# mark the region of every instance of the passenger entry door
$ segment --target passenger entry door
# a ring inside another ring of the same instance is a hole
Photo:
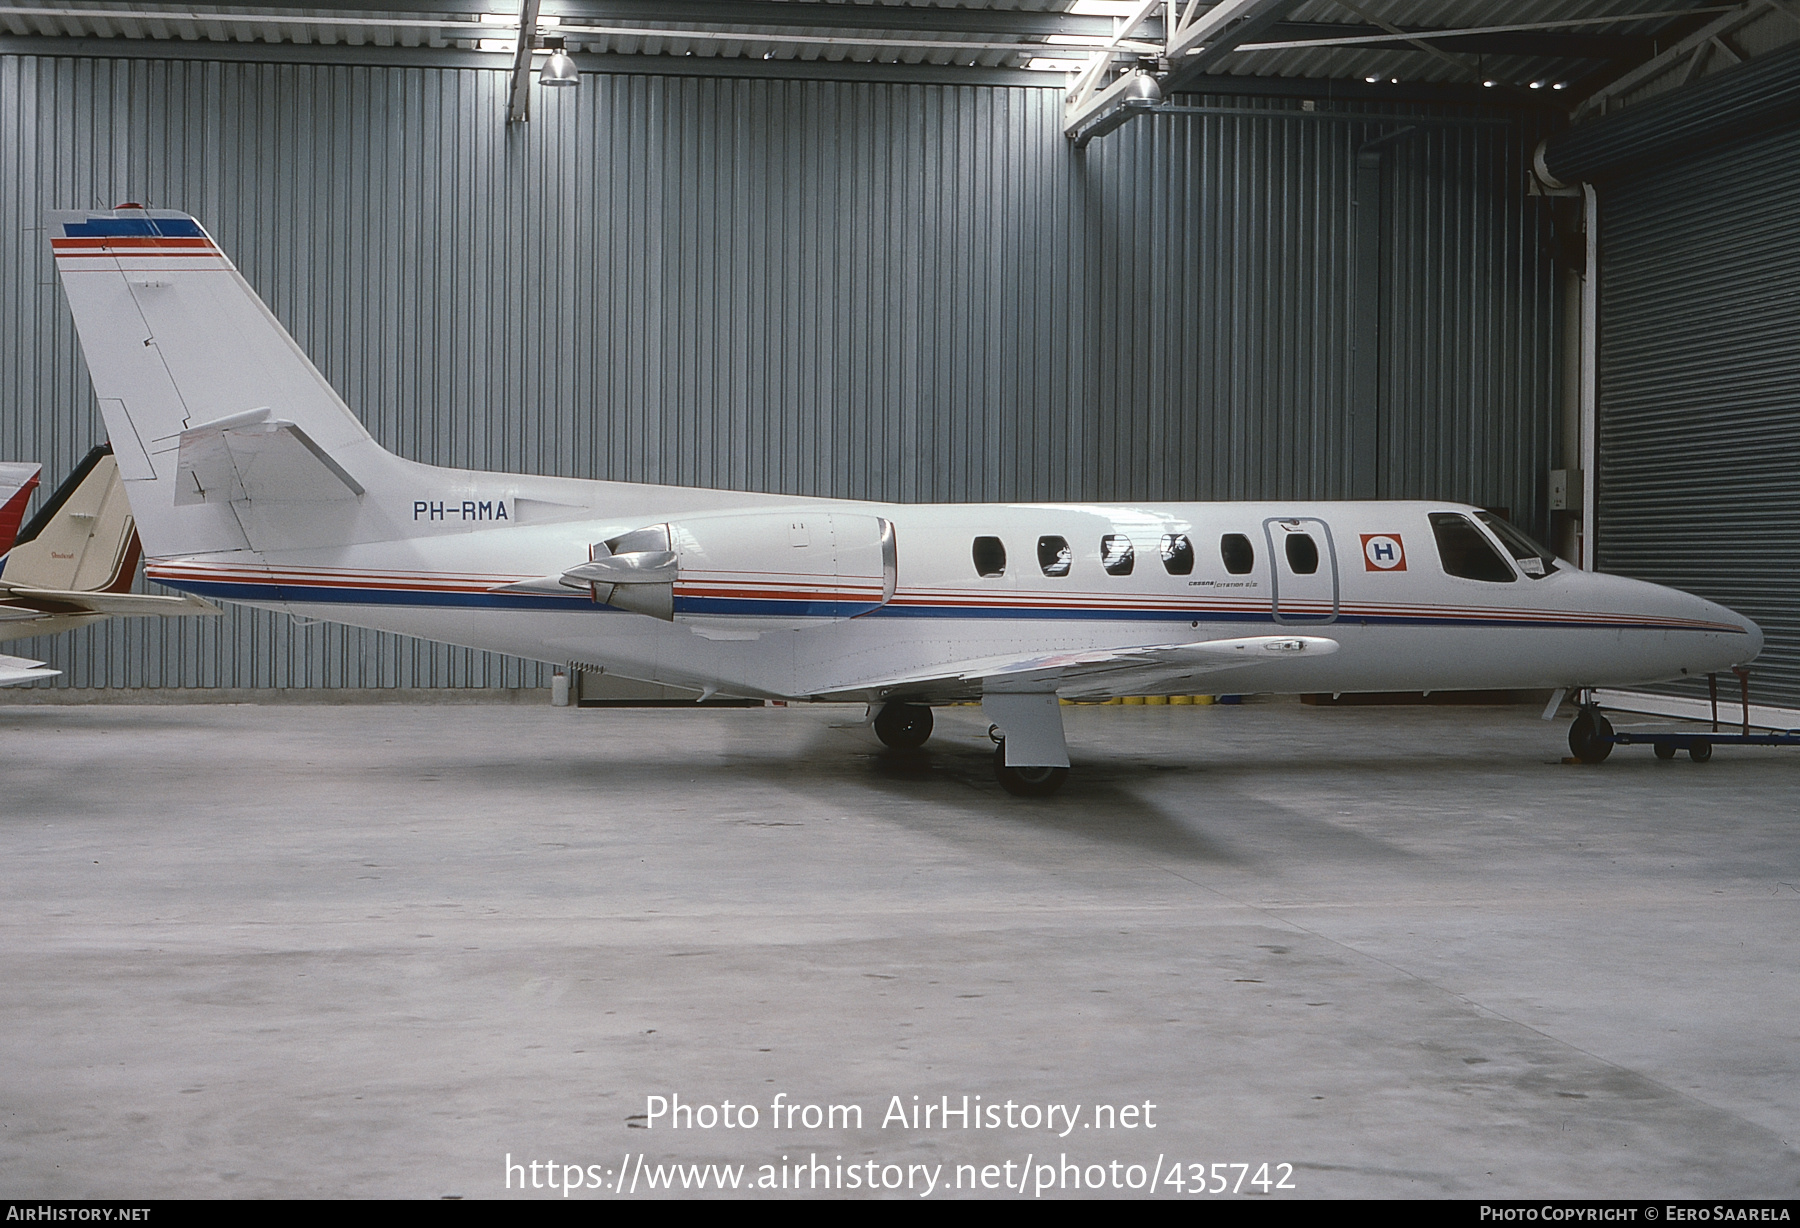
[[[1338,560],[1328,524],[1315,517],[1266,518],[1264,528],[1270,561],[1272,615],[1278,624],[1317,625],[1333,622],[1338,618],[1339,596]]]

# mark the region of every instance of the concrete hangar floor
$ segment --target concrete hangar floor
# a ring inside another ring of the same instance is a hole
[[[8,1197],[221,1196],[538,1197],[715,1192],[719,1181],[827,1196],[1110,1195],[1218,1196],[1431,1196],[1794,1197],[1800,1168],[1800,843],[1794,831],[1795,760],[1784,752],[1723,749],[1705,767],[1624,747],[1600,768],[1563,765],[1565,727],[1524,708],[1112,707],[1069,710],[1077,771],[1048,803],[1011,798],[995,784],[979,709],[947,709],[925,754],[885,753],[842,709],[580,710],[517,706],[78,706],[0,705],[0,829],[6,908],[0,955],[0,1180]]]

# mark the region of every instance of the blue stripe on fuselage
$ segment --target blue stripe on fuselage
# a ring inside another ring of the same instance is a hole
[[[576,612],[619,612],[593,602],[590,597],[491,592],[479,593],[405,590],[185,580],[178,582],[151,577],[158,584],[208,597],[247,602],[400,606]]]
[[[1387,626],[1621,630],[1708,630],[1704,628],[1680,628],[1652,622],[1593,621],[1576,618],[1513,616],[1490,617],[1439,615],[1343,615],[1333,621],[1292,618],[1277,623],[1269,611],[1178,611],[1138,608],[1113,609],[935,605],[889,605],[867,608],[855,617],[922,619],[1226,623],[1266,623],[1299,631],[1338,626]],[[471,593],[288,584],[156,580],[160,584],[199,595],[246,602],[483,609],[553,612],[621,613],[586,597],[494,592]],[[718,616],[842,618],[838,603],[744,599],[682,598],[675,605],[680,613]]]

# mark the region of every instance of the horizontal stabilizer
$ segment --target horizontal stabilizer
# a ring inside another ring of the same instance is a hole
[[[193,595],[171,596],[112,592],[44,589],[8,584],[0,579],[0,600],[12,606],[49,614],[90,613],[121,617],[138,616],[202,616],[222,614],[222,610],[208,601]]]
[[[191,428],[180,433],[175,502],[178,507],[204,503],[256,502],[323,502],[352,500],[364,493],[364,488],[294,423],[271,418],[269,409],[260,409]]]
[[[61,671],[45,667],[42,662],[7,656],[0,656],[0,686],[17,685],[59,675]]]

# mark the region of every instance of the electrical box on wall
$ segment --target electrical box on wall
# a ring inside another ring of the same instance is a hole
[[[1550,471],[1549,492],[1549,510],[1553,512],[1580,511],[1582,504],[1582,471],[1578,469],[1555,469]]]

